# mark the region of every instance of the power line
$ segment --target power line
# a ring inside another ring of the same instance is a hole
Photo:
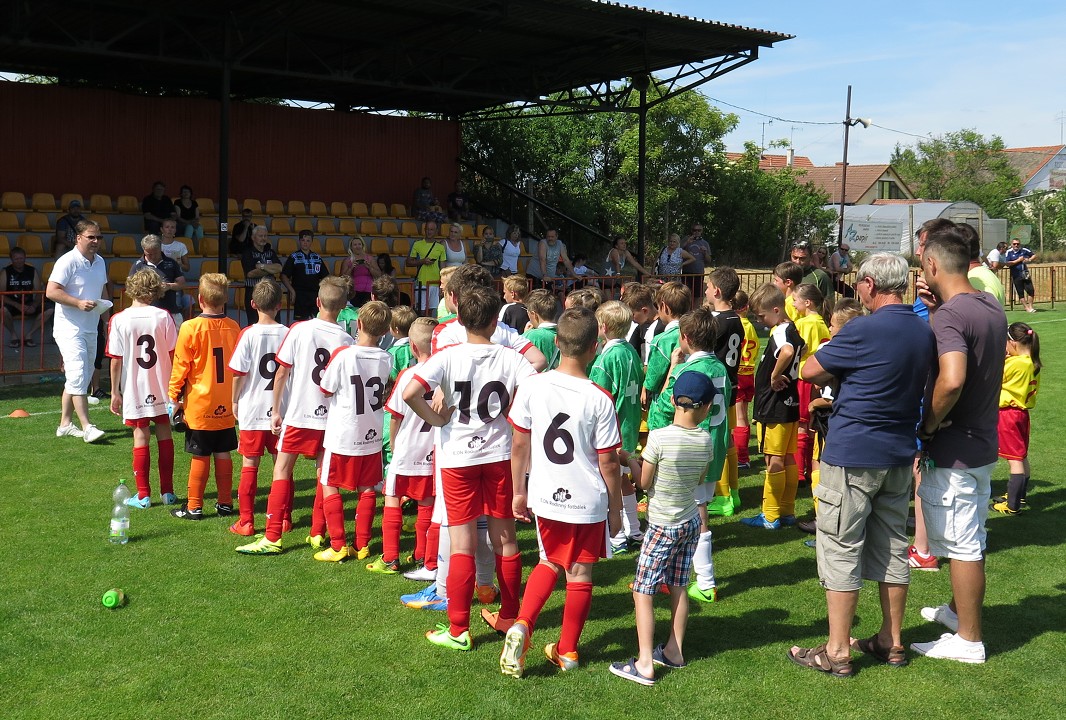
[[[871,123],[871,126],[886,130],[892,132],[913,137],[923,139],[927,139],[929,134],[921,135],[895,129],[874,123]]]
[[[749,113],[757,115],[781,122],[791,124],[814,125],[836,125],[840,122],[822,122],[787,119],[753,110],[729,103],[719,99],[707,96],[710,100],[723,105]]]

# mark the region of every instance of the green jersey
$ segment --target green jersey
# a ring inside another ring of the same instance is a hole
[[[403,370],[411,366],[413,357],[409,338],[398,338],[388,350],[393,359],[393,364],[390,376],[390,381],[395,381],[399,373]]]
[[[337,323],[350,335],[354,338],[357,331],[358,308],[356,308],[349,303],[341,311],[337,317]]]
[[[678,321],[672,320],[667,325],[665,330],[653,339],[650,346],[645,378],[643,386],[653,396],[663,391],[663,387],[670,367],[672,351],[680,345],[680,334]]]
[[[537,328],[531,329],[522,334],[546,357],[547,364],[542,373],[555,369],[559,364],[560,354],[555,342],[557,333],[557,327],[556,323],[542,322]]]
[[[588,374],[590,379],[613,396],[618,417],[623,450],[634,452],[637,446],[642,414],[640,403],[640,388],[644,380],[644,375],[640,358],[632,345],[623,339],[614,339],[607,341]]]

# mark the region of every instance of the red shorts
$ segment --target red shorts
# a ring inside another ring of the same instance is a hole
[[[124,420],[124,425],[135,428],[148,428],[152,422],[157,425],[170,424],[169,416],[166,413],[158,416],[152,417],[129,419]]]
[[[749,375],[739,374],[738,379],[737,402],[751,402],[754,398],[755,391],[754,374]]]
[[[273,455],[277,452],[278,436],[269,430],[239,430],[239,436],[238,453],[244,457],[261,457],[267,452]]]
[[[382,460],[380,451],[371,455],[357,456],[352,456],[336,454],[326,450],[323,457],[321,480],[322,485],[352,491],[362,488],[377,486],[382,480]]]
[[[602,558],[606,558],[607,542],[607,532],[606,521],[589,524],[575,524],[538,517],[536,520],[539,544],[544,555],[549,561],[566,569],[571,568],[574,563],[594,563]]]
[[[998,421],[999,457],[1009,460],[1022,460],[1027,458],[1030,433],[1030,415],[1028,410],[1011,407],[999,408]]]
[[[309,458],[317,458],[323,448],[324,430],[307,429],[283,424],[277,447],[279,452],[302,455]]]
[[[384,495],[392,497],[407,497],[417,501],[425,500],[435,496],[433,475],[417,476],[397,474],[386,480]]]
[[[513,490],[510,459],[459,468],[440,468],[448,526],[454,526],[472,522],[482,515],[505,519],[513,518]]]
[[[799,405],[799,421],[801,428],[809,424],[810,419],[809,404],[813,387],[811,383],[798,379],[797,386]]]

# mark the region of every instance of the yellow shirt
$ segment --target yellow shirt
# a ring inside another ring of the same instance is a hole
[[[744,331],[743,347],[738,368],[738,375],[754,375],[759,353],[759,339],[753,325],[747,318],[742,316],[741,321]]]
[[[801,362],[806,360],[822,343],[829,339],[829,330],[821,316],[810,312],[808,315],[799,317],[795,322],[797,331],[806,344]]]
[[[795,323],[799,316],[794,304],[794,300],[792,295],[787,295],[785,301],[785,312],[791,322]]]
[[[424,239],[420,239],[413,244],[410,255],[419,259],[432,259],[438,262],[418,266],[417,281],[424,285],[440,283],[440,264],[446,260],[446,251],[443,243],[428,241]]]
[[[1039,374],[1036,373],[1031,357],[1027,355],[1020,355],[1012,356],[1008,355],[1005,360],[1002,385],[999,403],[999,408],[1012,407],[1023,409],[1030,409],[1034,407],[1039,384]]]
[[[221,430],[235,427],[235,420],[232,410],[232,392],[233,374],[228,368],[240,331],[236,322],[224,316],[202,315],[182,324],[179,329],[169,387],[169,398],[176,399],[184,392],[185,418],[189,428],[196,430]]]

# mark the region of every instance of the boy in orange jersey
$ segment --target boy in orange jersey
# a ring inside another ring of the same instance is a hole
[[[225,315],[225,304],[229,280],[223,273],[208,273],[200,277],[198,299],[203,314],[187,322],[179,329],[168,395],[176,407],[175,414],[182,411],[187,427],[185,448],[192,455],[186,504],[170,512],[175,518],[200,521],[203,517],[203,495],[210,472],[210,459],[213,455],[217,495],[216,510],[219,516],[233,515],[232,486],[233,472],[231,454],[238,446],[232,403],[232,375],[227,368],[239,335],[239,325]]]
[[[338,347],[354,344],[354,339],[337,324],[337,316],[347,303],[348,280],[339,276],[321,280],[317,301],[318,316],[308,321],[296,323],[289,329],[278,350],[271,416],[271,431],[279,435],[278,450],[268,502],[264,536],[251,543],[236,548],[238,553],[256,555],[279,554],[282,550],[281,536],[287,529],[285,521],[291,518],[294,489],[293,473],[296,460],[301,455],[315,459],[320,472],[328,406],[318,387],[330,358]],[[322,486],[317,482],[311,528],[307,541],[317,551],[325,548],[326,522],[322,507]],[[290,394],[288,403],[283,407],[282,400],[286,391]],[[366,512],[372,518],[372,508]],[[370,502],[375,502],[371,491]],[[357,512],[364,512],[361,505]]]
[[[233,407],[240,427],[238,451],[243,458],[238,494],[238,504],[240,519],[229,528],[235,535],[254,536],[254,505],[258,483],[258,470],[262,457],[267,453],[276,458],[277,452],[277,436],[271,431],[271,416],[275,378],[277,367],[276,354],[288,329],[275,319],[281,303],[282,289],[272,278],[264,278],[257,283],[252,293],[251,307],[258,313],[258,322],[242,330],[229,366],[234,375],[233,392]]]

